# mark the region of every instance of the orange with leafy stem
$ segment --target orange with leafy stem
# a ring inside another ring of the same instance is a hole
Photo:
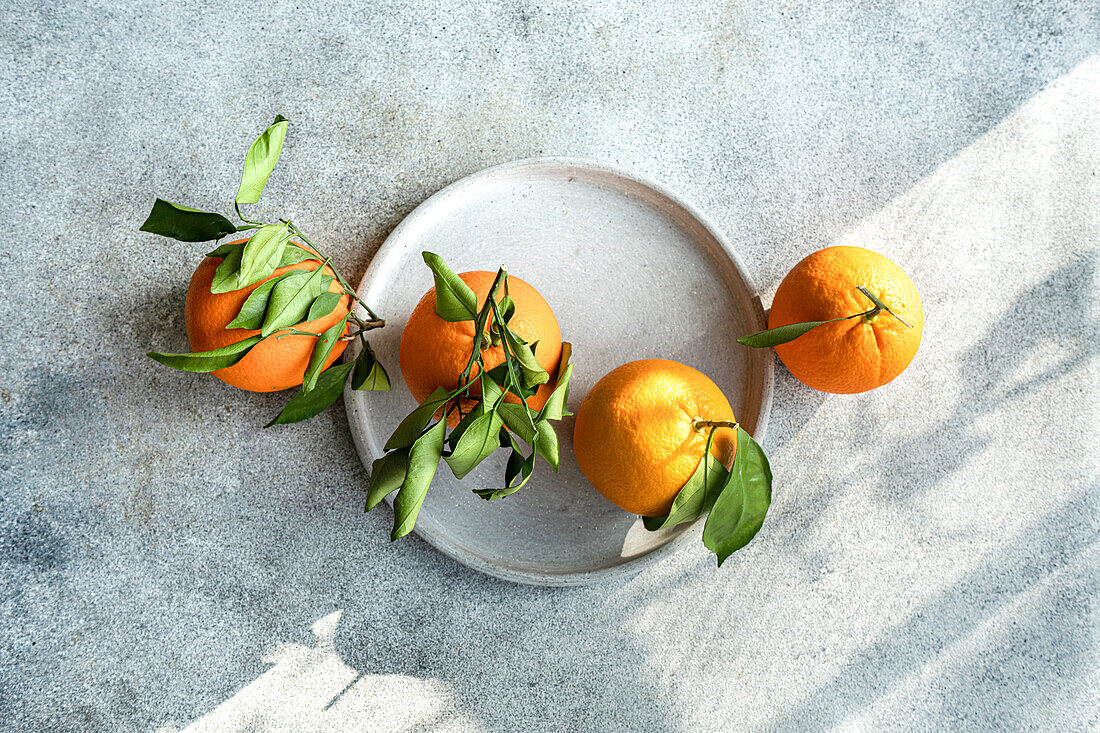
[[[719,388],[706,375],[682,363],[663,359],[645,359],[625,364],[608,373],[589,391],[577,413],[573,441],[575,456],[584,475],[606,499],[629,512],[651,518],[668,514],[674,498],[699,466],[705,452],[711,422],[734,424],[735,420],[731,406]],[[715,427],[710,453],[727,467],[731,465],[735,454],[734,430],[730,427]]]
[[[185,301],[185,325],[192,351],[199,352],[220,348],[259,334],[260,330],[226,329],[240,311],[249,294],[262,283],[293,269],[314,270],[321,266],[323,260],[306,260],[296,264],[275,269],[269,277],[241,289],[223,293],[211,293],[210,289],[216,269],[223,259],[217,257],[206,257],[199,265],[192,276]],[[316,336],[288,335],[277,338],[269,338],[257,344],[235,365],[214,371],[213,375],[232,386],[255,392],[269,392],[287,389],[300,385],[316,342]],[[349,298],[345,294],[331,313],[315,320],[296,325],[297,330],[321,333],[341,320],[349,311]],[[336,343],[325,364],[325,369],[340,357],[347,344],[341,341]],[[330,286],[330,292],[343,292],[339,282],[334,280]],[[335,276],[332,267],[325,266],[325,274]],[[303,248],[315,253],[312,248],[298,244]]]
[[[423,403],[437,387],[454,390],[471,357],[476,325],[471,321],[448,322],[438,316],[435,310],[435,288],[431,288],[422,298],[412,312],[402,332],[399,354],[401,371],[406,383],[417,402]],[[548,383],[541,385],[536,393],[526,400],[529,407],[538,411],[545,404],[556,383],[556,375],[562,352],[561,332],[556,318],[548,303],[534,287],[517,277],[509,275],[507,279],[509,295],[515,304],[515,311],[508,324],[514,333],[528,343],[533,344],[536,360],[550,376]],[[458,275],[476,295],[478,311],[482,308],[497,273],[485,271],[471,271]],[[486,369],[492,369],[505,361],[503,346],[497,345],[484,350],[482,355]],[[460,417],[452,411],[447,422],[453,427]],[[460,408],[467,412],[473,401],[464,399]],[[480,386],[474,382],[470,392],[480,396]],[[509,393],[505,399],[518,404],[519,398]],[[500,303],[504,295],[503,288],[497,290],[496,299]],[[471,369],[471,378],[476,377],[479,371],[476,365]]]
[[[859,393],[884,385],[902,373],[915,356],[921,340],[923,325],[922,304],[914,284],[898,266],[884,256],[863,248],[851,246],[833,246],[812,253],[796,265],[782,281],[773,299],[768,325],[770,329],[797,323],[836,320],[813,328],[795,339],[775,346],[775,351],[791,373],[804,384],[820,391],[835,393]],[[874,300],[880,301],[885,308],[878,308]]]

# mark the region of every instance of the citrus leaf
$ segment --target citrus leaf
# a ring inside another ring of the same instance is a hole
[[[499,309],[501,317],[505,324],[509,323],[515,312],[515,302],[506,294],[499,302]]]
[[[571,343],[563,342],[561,359],[559,366],[557,383],[539,414],[540,419],[559,420],[568,413],[565,408],[573,366],[569,361],[571,354]]]
[[[480,372],[479,377],[481,388],[481,408],[482,412],[487,412],[492,409],[500,399],[504,392],[503,388],[495,381],[489,373],[485,372]]]
[[[459,440],[472,423],[481,416],[488,414],[482,410],[484,403],[479,401],[467,412],[463,415],[458,423],[448,436],[447,441],[447,445],[451,447],[452,453]]]
[[[394,526],[391,536],[391,541],[404,536],[412,530],[428,489],[437,469],[442,453],[446,424],[446,420],[440,420],[414,441],[409,451],[408,470],[399,492],[393,503],[394,515]]]
[[[286,273],[262,283],[251,292],[245,301],[237,315],[232,322],[225,327],[228,329],[242,329],[257,330],[261,328],[268,304],[271,291],[278,282],[290,273]]]
[[[354,365],[350,362],[333,366],[320,374],[313,389],[308,391],[301,390],[291,398],[277,417],[265,426],[298,422],[313,417],[331,406],[342,394],[345,381]]]
[[[770,329],[741,337],[737,339],[738,343],[755,348],[768,348],[795,340],[814,328],[827,323],[843,320],[846,318],[839,318],[822,321],[815,321],[791,324]]]
[[[236,241],[238,242],[225,243],[220,245],[211,252],[207,253],[207,257],[223,258],[230,252],[235,249],[243,249],[246,242],[244,241]]]
[[[551,466],[555,473],[558,472],[559,464],[559,443],[557,434],[552,425],[546,420],[542,420],[536,424],[537,431],[534,446],[536,452],[544,458]]]
[[[323,274],[323,268],[319,267],[313,270],[300,270],[290,273],[275,286],[272,292],[262,328],[262,334],[268,335],[280,329],[300,323],[307,314],[312,303],[321,293],[327,291],[332,278]]]
[[[241,287],[254,283],[271,275],[280,262],[289,242],[289,232],[285,223],[261,226],[248,240],[243,249],[238,281]]]
[[[385,451],[410,446],[415,441],[435,413],[452,395],[442,387],[437,387],[427,400],[415,409],[402,421],[384,446]]]
[[[453,454],[445,459],[450,466],[456,478],[462,479],[498,447],[498,434],[503,423],[502,417],[495,411],[478,415],[469,425],[457,441]]]
[[[139,230],[173,238],[180,241],[193,242],[216,240],[228,234],[236,232],[237,228],[226,218],[216,213],[206,212],[157,198],[149,215]]]
[[[221,263],[217,267],[210,288],[211,293],[217,294],[233,291],[243,287],[239,281],[239,271],[242,259],[243,245],[234,247],[226,252]]]
[[[387,453],[372,463],[365,509],[367,513],[380,503],[385,496],[400,488],[407,475],[409,451],[406,447],[395,451]]]
[[[507,431],[502,431],[500,438],[501,447],[511,447],[511,452],[506,465],[504,488],[492,489],[475,489],[474,493],[484,499],[489,500],[504,498],[519,491],[527,482],[533,473],[534,453],[525,458],[519,446]],[[522,480],[514,486],[513,481],[518,477]]]
[[[177,354],[150,352],[146,355],[162,364],[178,370],[201,373],[213,371],[236,364],[247,354],[249,350],[261,341],[264,337],[257,335],[217,349],[201,352]]]
[[[527,386],[534,387],[548,382],[549,375],[538,362],[534,354],[534,345],[529,345],[516,335],[510,328],[506,328],[503,333],[508,347],[518,364]]]
[[[280,156],[287,131],[288,121],[280,115],[276,115],[273,123],[249,146],[244,163],[241,182],[235,197],[236,203],[256,203]]]
[[[337,342],[344,332],[349,316],[345,315],[342,319],[322,333],[321,337],[317,339],[311,354],[309,362],[303,376],[302,393],[310,392],[315,386],[322,371]]]
[[[533,444],[537,431],[529,409],[526,405],[506,402],[499,405],[498,410],[502,417],[505,425],[527,444]]]
[[[742,428],[737,427],[737,447],[732,469],[711,510],[704,527],[703,542],[717,557],[719,567],[729,555],[748,544],[760,529],[770,505],[772,477],[769,462],[759,445]]]
[[[642,517],[646,530],[654,531],[697,519],[710,509],[709,502],[713,502],[718,491],[726,481],[729,474],[721,462],[708,451],[705,457],[705,461],[701,459],[695,471],[675,497],[668,515],[663,517]]]
[[[278,267],[283,267],[299,263],[308,260],[312,260],[323,261],[323,258],[314,253],[307,250],[298,243],[291,241],[284,250],[281,258]]]
[[[477,299],[471,288],[455,273],[447,266],[441,257],[425,250],[421,255],[432,272],[435,284],[435,311],[439,317],[448,322],[473,321],[477,315]]]
[[[351,385],[354,390],[365,391],[389,391],[391,387],[388,375],[373,353],[368,343],[364,342],[363,349],[355,362],[355,367],[352,377]]]
[[[332,313],[343,297],[343,293],[339,292],[333,292],[326,290],[314,299],[304,320],[307,321],[312,321]]]

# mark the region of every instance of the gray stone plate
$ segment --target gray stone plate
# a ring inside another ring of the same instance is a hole
[[[702,370],[724,390],[744,427],[762,440],[769,411],[773,377],[772,352],[737,346],[737,336],[765,328],[764,310],[750,277],[721,233],[689,205],[660,185],[609,166],[563,159],[532,159],[492,167],[450,185],[421,204],[389,235],[367,270],[357,293],[390,324],[370,339],[389,374],[394,388],[390,393],[344,392],[355,447],[368,469],[391,432],[415,404],[402,379],[398,363],[399,336],[413,307],[434,282],[420,255],[423,249],[439,253],[455,271],[494,270],[501,264],[539,290],[556,311],[564,340],[572,342],[574,370],[568,406],[573,413],[598,379],[618,365],[644,357],[671,358]],[[503,500],[484,501],[470,489],[502,485],[506,452],[499,450],[460,483],[441,462],[414,530],[442,552],[478,570],[512,581],[543,585],[577,585],[630,574],[697,537],[699,523],[650,534],[637,518],[606,502],[588,483],[576,465],[571,446],[572,417],[560,422],[561,466],[557,475],[539,457],[533,478],[523,490]]]

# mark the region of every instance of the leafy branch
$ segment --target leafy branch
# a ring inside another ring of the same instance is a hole
[[[510,451],[502,487],[477,489],[473,492],[487,500],[500,499],[519,491],[532,476],[536,454],[543,457],[556,473],[560,463],[558,438],[551,423],[567,415],[565,406],[572,369],[570,344],[564,344],[556,384],[541,410],[532,409],[525,401],[551,378],[534,357],[536,345],[525,342],[508,325],[516,308],[508,295],[507,269],[500,267],[483,304],[479,309],[475,292],[434,253],[424,252],[423,257],[435,280],[435,313],[448,322],[472,321],[475,327],[470,357],[453,390],[440,387],[400,423],[384,446],[385,453],[373,463],[365,511],[370,511],[395,490],[393,541],[411,532],[440,460],[446,461],[456,478],[462,479],[499,447]],[[504,361],[493,369],[485,369],[484,353],[494,342],[502,346]],[[448,417],[457,416],[458,422],[448,434]],[[529,455],[520,443],[531,447]]]
[[[668,515],[661,517],[642,517],[646,530],[654,531],[697,519],[704,514],[708,515],[704,525],[703,542],[716,555],[719,566],[734,552],[748,544],[761,528],[771,502],[772,475],[769,462],[762,449],[750,435],[734,421],[716,421],[697,419],[693,425],[695,431],[708,430],[705,452],[696,470],[677,494]],[[730,471],[711,454],[715,431],[722,428],[736,429],[736,451]]]
[[[141,230],[188,242],[212,241],[237,232],[252,231],[247,240],[220,245],[206,256],[220,258],[209,289],[215,294],[233,291],[257,284],[226,328],[258,332],[224,348],[185,354],[151,352],[147,355],[166,366],[190,372],[209,372],[235,365],[260,343],[289,336],[309,336],[316,339],[300,390],[269,425],[295,422],[315,416],[336,401],[350,372],[354,390],[389,390],[389,378],[366,341],[365,333],[386,324],[355,292],[324,253],[288,218],[269,223],[244,217],[240,204],[256,204],[280,157],[288,126],[287,119],[279,116],[248,148],[234,205],[240,225],[221,215],[157,199]],[[351,307],[343,318],[320,334],[296,327],[331,315],[345,298],[362,306],[368,317],[364,320]],[[360,340],[363,348],[355,362],[324,368],[338,341]],[[296,266],[308,261],[320,261],[317,267]],[[273,278],[275,269],[292,268]]]
[[[767,348],[793,341],[813,329],[825,324],[846,320],[860,318],[870,321],[884,311],[896,318],[908,328],[913,327],[893,310],[869,291],[866,287],[861,285],[856,288],[873,303],[873,307],[866,311],[847,316],[820,321],[812,321],[785,325],[741,337],[737,341],[741,344],[756,348]]]

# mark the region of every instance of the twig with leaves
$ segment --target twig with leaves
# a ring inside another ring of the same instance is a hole
[[[389,390],[389,378],[366,339],[366,333],[386,323],[361,301],[327,256],[288,218],[269,223],[244,217],[241,204],[256,204],[280,157],[288,126],[287,119],[277,115],[274,122],[249,146],[233,208],[242,224],[235,224],[222,215],[157,199],[141,230],[187,242],[213,241],[238,232],[253,231],[247,240],[220,245],[206,256],[221,258],[210,286],[211,294],[225,293],[262,283],[251,291],[227,329],[241,329],[260,332],[233,344],[209,351],[181,354],[150,352],[148,356],[167,366],[189,372],[210,372],[237,364],[260,342],[296,334],[317,338],[299,391],[268,425],[297,422],[317,415],[337,400],[350,373],[354,390]],[[344,317],[320,334],[295,327],[332,314],[345,296],[361,305],[368,318],[361,318],[351,306]],[[324,368],[338,341],[358,338],[363,348],[355,361]],[[321,261],[317,268],[294,267],[306,261]],[[292,268],[271,278],[277,268]],[[330,291],[335,281],[341,290]]]
[[[470,358],[454,389],[439,388],[400,423],[384,446],[385,454],[373,462],[365,511],[369,511],[395,490],[393,541],[411,532],[441,458],[447,462],[456,478],[462,479],[499,447],[510,450],[502,488],[476,488],[473,492],[487,500],[501,499],[521,490],[532,476],[536,454],[542,456],[556,473],[559,465],[559,441],[551,422],[570,414],[565,408],[572,368],[569,343],[563,343],[556,385],[542,408],[537,411],[525,402],[551,377],[535,359],[536,344],[528,344],[508,326],[516,307],[508,294],[508,274],[503,266],[498,271],[483,305],[479,308],[475,292],[434,253],[422,253],[435,281],[435,313],[448,322],[473,321],[474,333]],[[504,362],[485,370],[484,353],[490,344],[502,346]],[[448,435],[448,418],[454,414],[460,419]],[[527,456],[520,442],[533,448]]]

